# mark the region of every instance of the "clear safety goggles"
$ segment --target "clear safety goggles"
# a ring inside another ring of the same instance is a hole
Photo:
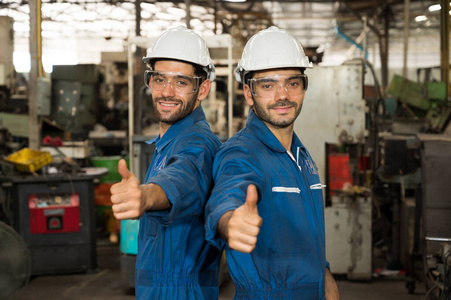
[[[250,79],[249,82],[250,90],[254,96],[263,97],[273,97],[279,92],[281,87],[283,87],[289,96],[300,96],[303,92],[307,90],[308,84],[308,79],[307,75],[303,74],[295,74],[293,75],[276,75]]]
[[[152,90],[158,92],[164,90],[167,84],[169,83],[174,92],[181,94],[186,94],[193,93],[197,92],[199,85],[201,77],[188,75],[182,73],[150,70],[146,70],[144,74],[144,84]]]

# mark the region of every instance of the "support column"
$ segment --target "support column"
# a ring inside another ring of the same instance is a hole
[[[404,36],[403,43],[404,41],[403,50],[403,77],[407,79],[407,64],[408,48],[410,31],[410,0],[404,0]]]
[[[41,30],[41,0],[29,0],[30,18],[30,40],[29,38],[31,63],[30,68],[28,93],[29,111],[29,148],[39,150],[41,138],[41,125],[39,117],[37,113],[37,78],[43,76],[43,70],[41,60],[42,47]]]
[[[189,29],[191,29],[190,23],[191,17],[190,10],[191,0],[185,0],[186,10],[186,27]]]
[[[446,93],[447,97],[450,97],[450,74],[449,76],[450,68],[449,63],[450,55],[449,50],[450,52],[450,44],[449,46],[450,40],[449,36],[450,34],[450,20],[449,13],[450,7],[449,0],[441,0],[441,7],[440,16],[441,14],[440,23],[440,40],[441,44],[440,48],[441,52],[441,80],[446,83]]]

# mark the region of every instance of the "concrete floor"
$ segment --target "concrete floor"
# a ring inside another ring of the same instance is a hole
[[[75,274],[52,276],[40,276],[32,278],[27,286],[18,291],[10,300],[22,300],[35,299],[39,300],[56,299],[90,299],[94,300],[109,299],[135,299],[132,291],[128,289],[120,274],[119,253],[119,249],[117,245],[105,243],[97,245],[98,267],[98,272],[91,274]],[[424,299],[427,290],[423,284],[419,283],[414,294],[409,294],[406,288],[404,280],[392,280],[374,279],[371,283],[352,282],[345,280],[337,280],[340,291],[340,298],[343,300],[397,300]],[[226,280],[220,289],[220,295],[219,300],[229,300],[233,299],[235,289],[232,281]]]

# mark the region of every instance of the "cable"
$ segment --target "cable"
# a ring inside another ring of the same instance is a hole
[[[436,288],[437,288],[437,285],[434,285],[433,287],[429,289],[429,290],[425,296],[424,300],[427,300],[432,291]]]

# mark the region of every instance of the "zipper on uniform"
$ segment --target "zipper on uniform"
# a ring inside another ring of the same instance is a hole
[[[291,153],[292,152],[287,151],[287,152],[290,157],[296,164],[301,172],[302,174],[302,169],[300,165],[299,164],[299,147],[297,147],[297,159],[295,159]]]

